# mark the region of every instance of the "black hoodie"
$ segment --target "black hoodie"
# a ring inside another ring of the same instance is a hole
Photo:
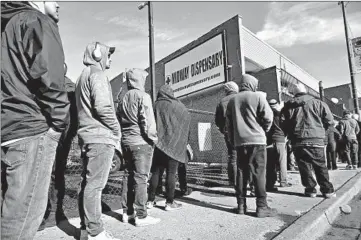
[[[65,87],[64,53],[57,25],[52,19],[39,11],[33,8],[26,2],[1,2],[1,24],[2,28],[1,39],[2,46],[1,55],[1,126],[2,133],[1,138],[2,142],[26,137],[30,137],[45,132],[51,127],[56,131],[61,132],[65,129],[68,121],[69,103]]]
[[[281,126],[286,134],[291,140],[293,145],[314,146],[324,146],[325,132],[330,126],[333,126],[333,116],[327,104],[305,93],[297,93],[295,98],[285,103],[285,105],[281,113]]]

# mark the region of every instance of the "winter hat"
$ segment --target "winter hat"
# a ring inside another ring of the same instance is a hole
[[[344,110],[343,112],[343,116],[345,116],[350,114],[352,113],[348,110]]]
[[[226,94],[233,92],[239,93],[237,92],[239,92],[239,88],[238,86],[235,82],[231,81],[226,83],[225,82],[224,87]]]

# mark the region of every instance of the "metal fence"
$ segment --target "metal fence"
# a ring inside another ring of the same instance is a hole
[[[190,160],[187,167],[187,176],[189,185],[196,188],[200,186],[204,187],[223,186],[228,185],[227,168],[227,158],[228,160],[227,150],[223,136],[218,130],[214,122],[214,113],[191,109],[188,109],[191,115],[191,119],[189,143],[193,151],[193,159]],[[77,213],[78,205],[77,201],[79,188],[81,180],[81,174],[83,170],[83,165],[80,158],[81,152],[79,147],[77,138],[74,138],[72,144],[67,163],[67,167],[65,173],[65,188],[64,209],[69,212]],[[108,181],[102,195],[102,199],[104,203],[114,208],[120,207],[120,201],[121,187],[123,172],[123,167],[110,173]]]

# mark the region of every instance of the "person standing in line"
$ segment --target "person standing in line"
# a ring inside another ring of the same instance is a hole
[[[67,70],[67,66],[64,62],[65,72],[65,89],[68,95],[68,98],[70,102],[70,121],[65,130],[61,136],[58,147],[57,148],[55,160],[52,171],[50,184],[47,210],[45,214],[42,222],[38,230],[43,230],[50,218],[54,217],[57,223],[61,221],[66,219],[63,208],[63,202],[65,194],[65,173],[67,161],[71,147],[73,139],[77,133],[77,111],[75,97],[75,84],[66,76]]]
[[[286,140],[285,135],[283,131],[280,126],[280,113],[282,108],[280,104],[274,99],[269,100],[269,104],[273,112],[273,122],[272,126],[270,130],[267,134],[269,144],[271,144],[271,148],[269,149],[270,157],[267,157],[267,178],[266,191],[272,192],[279,190],[274,186],[277,179],[277,165],[280,169],[279,177],[280,187],[289,187],[293,185],[287,181],[287,157]]]
[[[266,133],[271,129],[273,118],[273,114],[264,94],[257,91],[258,81],[255,77],[247,74],[243,74],[240,92],[229,101],[226,112],[226,125],[228,141],[237,149],[237,179],[235,188],[236,192],[237,203],[236,214],[245,214],[247,210],[246,199],[246,186],[251,172],[255,188],[256,202],[257,207],[256,212],[257,217],[271,217],[277,215],[277,211],[267,205],[266,182],[266,167],[267,163],[266,146]]]
[[[281,126],[285,133],[292,143],[301,178],[302,184],[305,188],[305,195],[309,197],[316,197],[317,193],[315,188],[318,182],[320,186],[320,190],[325,198],[330,198],[336,195],[334,191],[333,185],[329,180],[329,174],[326,166],[324,146],[325,132],[328,128],[334,124],[333,120],[333,116],[328,106],[323,102],[308,94],[306,88],[303,84],[299,83],[296,86],[294,93],[295,94],[294,98],[285,103],[285,105],[281,113]],[[314,170],[316,176],[317,182],[313,179],[312,170]]]
[[[84,54],[83,61],[85,67],[76,83],[75,95],[78,114],[78,138],[82,153],[83,169],[81,186],[79,194],[79,213],[81,220],[81,238],[88,234],[88,239],[117,240],[113,236],[104,229],[103,223],[101,217],[102,213],[101,200],[102,191],[106,185],[108,178],[115,150],[120,148],[120,128],[119,123],[116,117],[110,84],[105,72],[111,66],[111,55],[115,52],[115,47],[110,47],[98,42],[87,44]]]
[[[358,144],[359,148],[358,149],[358,168],[361,168],[361,152],[360,148],[361,144],[361,117],[357,114],[353,114],[352,118],[356,120],[358,124],[360,130],[357,136]]]
[[[191,118],[187,109],[174,95],[172,88],[168,85],[164,85],[159,89],[157,100],[155,103],[155,114],[157,126],[158,142],[156,145],[153,161],[153,165],[151,170],[152,176],[150,181],[149,194],[147,206],[148,208],[152,208],[155,204],[155,196],[159,181],[159,172],[163,173],[163,169],[165,169],[167,178],[166,185],[166,203],[165,210],[168,211],[179,209],[182,205],[174,201],[175,185],[175,178],[179,163],[185,163],[187,156],[187,147],[190,122]]]
[[[346,169],[350,169],[349,170],[358,168],[357,167],[358,161],[358,145],[357,136],[360,131],[359,125],[357,121],[356,120],[351,118],[351,112],[347,110],[345,110],[343,115],[344,115],[343,119],[340,120],[339,124],[340,128],[340,132],[345,143],[345,145],[344,152],[347,163]]]
[[[231,81],[224,84],[224,88],[226,95],[227,96],[223,97],[219,103],[216,108],[215,115],[215,123],[219,130],[224,136],[227,149],[228,153],[228,167],[227,167],[229,183],[230,186],[234,186],[236,182],[237,166],[236,161],[237,163],[237,152],[235,148],[230,144],[226,135],[225,123],[227,106],[229,102],[229,100],[233,97],[239,92],[239,88],[237,84],[235,82]]]
[[[158,140],[157,132],[154,114],[150,95],[145,92],[145,81],[148,73],[141,69],[133,68],[126,71],[126,79],[128,87],[128,92],[124,95],[119,114],[122,134],[122,152],[127,166],[125,171],[125,175],[128,179],[127,198],[127,211],[123,215],[123,220],[125,217],[127,221],[135,221],[135,226],[139,227],[159,223],[160,219],[150,216],[147,211],[147,183],[149,176],[155,144],[157,144]]]
[[[327,166],[328,170],[337,170],[336,155],[336,149],[337,143],[341,138],[341,136],[337,129],[336,130],[335,126],[330,126],[328,130],[327,128],[326,135],[326,150],[327,162]]]
[[[68,123],[69,102],[64,86],[64,53],[57,23],[59,19],[59,5],[55,2],[1,2],[1,124],[1,239],[6,240],[33,240],[46,210],[51,173],[59,140]]]
[[[296,162],[292,147],[291,141],[288,138],[286,141],[287,157],[287,162],[288,166],[287,170],[292,171],[296,171]]]

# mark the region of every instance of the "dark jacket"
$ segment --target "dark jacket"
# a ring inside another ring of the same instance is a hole
[[[229,92],[228,95],[223,98],[222,99],[218,105],[217,105],[215,113],[215,123],[221,133],[224,134],[225,132],[225,123],[227,106],[229,102],[229,100],[237,94],[237,92]]]
[[[344,140],[348,141],[353,140],[357,140],[357,136],[360,131],[359,125],[357,121],[354,119],[348,118],[350,119],[345,118],[347,119],[343,119],[339,121],[340,130],[341,134]]]
[[[260,92],[256,92],[258,81],[257,79],[249,75],[245,74],[247,78],[243,77],[243,81],[241,85],[240,93],[236,94],[228,103],[226,114],[226,125],[228,141],[235,147],[247,145],[266,145],[267,142],[266,137],[266,133],[271,129],[273,118],[273,114],[264,94]]]
[[[280,115],[281,115],[280,111],[278,111],[274,109],[272,109],[274,117],[272,126],[270,130],[267,134],[267,137],[268,145],[274,142],[280,143],[284,143],[286,142],[285,135],[283,131],[280,126]]]
[[[189,130],[191,117],[186,107],[179,100],[174,97],[173,91],[169,85],[163,85],[160,89],[158,93],[157,99],[155,103],[155,115],[157,127],[158,138],[158,142],[156,145],[156,147],[170,157],[180,162],[185,163],[186,158]]]
[[[120,147],[120,126],[115,114],[114,101],[113,103],[112,93],[109,81],[105,73],[107,57],[109,53],[109,47],[99,43],[98,45],[102,56],[101,60],[98,62],[93,59],[92,53],[95,48],[95,43],[90,43],[86,48],[84,53],[83,62],[86,67],[83,70],[76,83],[75,95],[78,113],[78,135],[80,144],[100,143],[101,144],[110,144],[117,148]]]
[[[45,15],[23,2],[1,2],[1,42],[2,46],[1,55],[1,128],[2,132],[1,137],[2,142],[36,135],[44,132],[51,128],[61,133],[65,128],[68,122],[69,103],[65,89],[65,83],[64,54],[62,44],[57,25],[51,18]]]
[[[327,129],[326,134],[325,143],[326,145],[331,144],[335,144],[339,141],[341,140],[341,135],[337,129],[333,126],[331,126]]]
[[[284,129],[285,133],[291,140],[293,145],[312,146],[324,146],[325,132],[330,126],[333,126],[333,116],[327,104],[305,93],[297,93],[293,99],[285,103],[285,105],[281,113],[281,127]]]

